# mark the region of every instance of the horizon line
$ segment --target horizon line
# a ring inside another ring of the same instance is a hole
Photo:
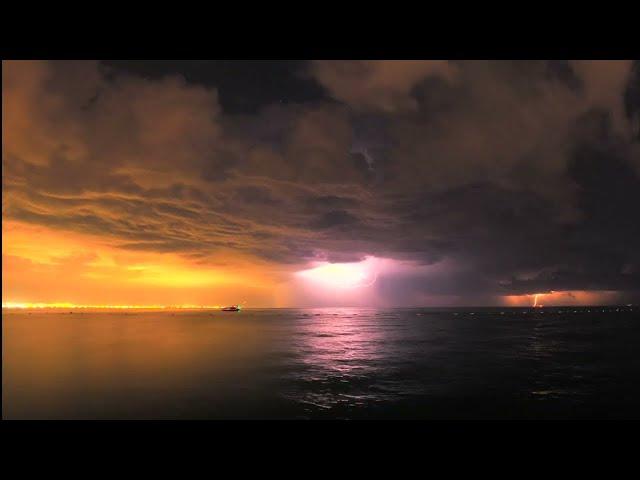
[[[366,306],[347,305],[319,306],[293,306],[277,307],[255,306],[240,306],[244,309],[311,309],[334,308],[357,308],[380,309],[423,309],[483,309],[487,308],[506,309],[532,309],[536,310],[554,308],[600,308],[623,307],[633,307],[638,305],[628,304],[595,304],[573,305],[531,305],[527,306],[507,305],[414,305]],[[51,303],[40,302],[36,303],[26,302],[2,302],[2,310],[43,310],[47,309],[58,310],[88,309],[101,310],[220,310],[227,305],[197,305],[193,304],[173,305],[81,305],[61,302]]]

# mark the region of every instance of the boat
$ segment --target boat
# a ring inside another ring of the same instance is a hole
[[[236,312],[240,311],[240,307],[237,305],[233,305],[231,306],[225,307],[221,309],[223,311]]]

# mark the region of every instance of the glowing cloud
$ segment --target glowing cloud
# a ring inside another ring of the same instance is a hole
[[[351,289],[370,286],[374,284],[377,278],[378,273],[377,266],[377,260],[373,257],[368,257],[364,261],[355,263],[340,263],[318,262],[314,268],[297,272],[297,276],[304,278],[315,284],[328,288],[343,289]]]

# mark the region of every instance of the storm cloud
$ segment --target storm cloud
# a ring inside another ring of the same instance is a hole
[[[380,292],[394,302],[422,295],[497,296],[569,290],[618,291],[637,299],[640,289],[640,61],[330,61],[294,63],[290,68],[298,89],[286,102],[277,88],[250,108],[235,109],[227,107],[238,94],[230,84],[187,78],[176,70],[148,75],[106,62],[3,62],[3,221],[18,221],[106,237],[116,248],[175,253],[205,262],[221,251],[231,250],[294,269],[313,260],[354,261],[370,256],[395,259],[419,266],[416,274],[379,279]]]

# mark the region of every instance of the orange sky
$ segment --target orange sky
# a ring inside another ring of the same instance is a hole
[[[3,302],[22,303],[71,303],[81,305],[220,305],[230,303],[240,303],[257,306],[281,306],[287,303],[286,292],[276,280],[282,275],[272,266],[228,252],[224,256],[225,261],[219,265],[199,264],[174,254],[130,251],[111,246],[108,239],[68,232],[55,231],[46,227],[3,221],[2,276]]]

